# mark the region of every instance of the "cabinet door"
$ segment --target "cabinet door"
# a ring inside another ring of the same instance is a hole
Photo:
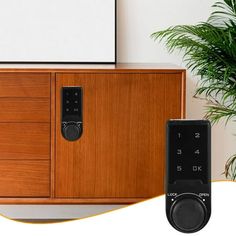
[[[56,81],[56,152],[55,175],[55,197],[100,198],[144,198],[151,197],[164,193],[164,186],[165,130],[166,120],[172,118],[181,118],[183,114],[183,93],[182,89],[183,81],[182,73],[170,74],[141,74],[137,73],[117,74],[89,74],[57,74]],[[60,91],[63,86],[81,86],[83,90],[83,133],[80,139],[74,142],[67,142],[61,134],[61,110]]]

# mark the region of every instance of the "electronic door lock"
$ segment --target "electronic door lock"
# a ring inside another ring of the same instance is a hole
[[[62,88],[61,97],[61,105],[62,103],[61,109],[62,113],[61,120],[61,131],[64,138],[69,141],[74,141],[78,140],[81,136],[83,131],[82,110],[82,88],[80,87],[64,87]]]
[[[211,131],[211,127],[209,121],[203,120],[170,120],[167,124],[167,147],[166,170],[166,213],[168,220],[172,226],[180,232],[189,233],[197,232],[207,224],[211,214]]]

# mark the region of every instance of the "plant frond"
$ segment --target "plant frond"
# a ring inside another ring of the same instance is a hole
[[[212,23],[212,24],[224,27],[226,25],[230,22],[231,23],[236,22],[236,1],[234,0],[225,0],[222,2],[218,1],[212,6],[215,11],[213,11],[208,20],[208,22]]]
[[[224,118],[226,125],[229,120],[236,121],[236,36],[236,0],[223,0],[221,1],[217,1],[213,6],[213,11],[207,21],[194,25],[181,25],[173,26],[161,31],[154,32],[151,37],[156,41],[164,42],[169,52],[171,53],[177,50],[183,53],[183,60],[185,63],[187,68],[200,77],[198,88],[195,95],[198,98],[204,96],[207,103],[206,118],[210,119],[212,123],[216,123]],[[236,179],[236,154],[230,158],[225,167],[225,174],[227,178]]]
[[[223,173],[227,179],[229,179],[236,180],[236,154],[232,156],[227,160],[227,161],[225,165],[225,171]]]

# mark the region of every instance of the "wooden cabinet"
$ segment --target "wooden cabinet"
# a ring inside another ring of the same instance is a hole
[[[171,118],[184,118],[185,112],[185,70],[176,68],[164,68],[157,65],[121,65],[115,66],[80,66],[76,68],[40,69],[31,68],[25,69],[0,69],[0,117],[0,128],[1,132],[0,143],[0,203],[131,203],[159,195],[164,193],[165,128],[166,121]],[[80,86],[83,90],[83,133],[80,139],[74,142],[70,142],[63,138],[61,131],[61,89],[68,86]]]
[[[50,73],[42,73],[0,72],[0,134],[0,197],[50,197],[50,192],[50,129]]]

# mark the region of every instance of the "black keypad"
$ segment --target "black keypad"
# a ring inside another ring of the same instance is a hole
[[[63,87],[62,90],[62,95],[63,99],[62,106],[62,120],[66,122],[67,121],[73,121],[77,122],[82,121],[82,91],[81,87]]]
[[[172,125],[168,132],[169,152],[169,161],[168,165],[169,171],[169,182],[173,183],[178,180],[187,180],[191,179],[196,180],[200,180],[203,182],[207,182],[207,171],[205,168],[207,165],[207,151],[208,138],[207,125],[198,125],[186,124],[184,125]]]

